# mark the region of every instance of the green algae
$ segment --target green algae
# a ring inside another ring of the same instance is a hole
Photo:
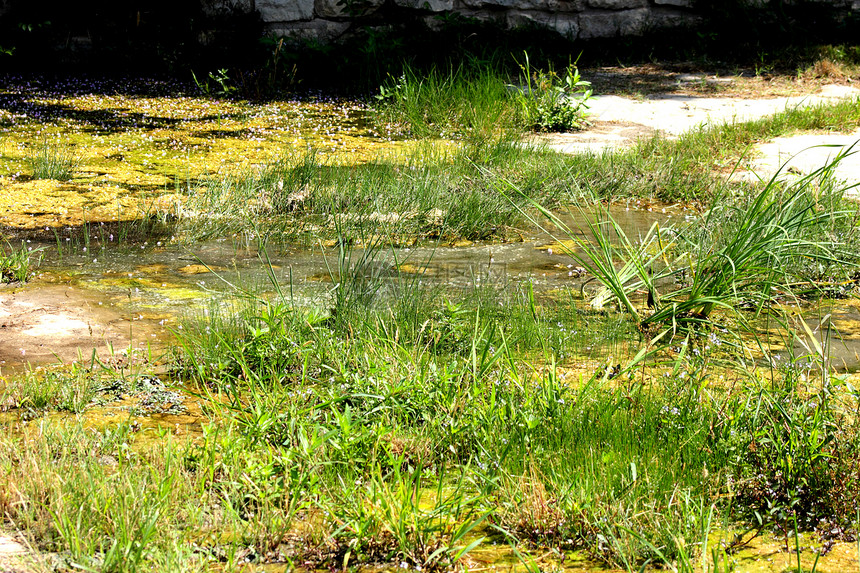
[[[152,309],[163,308],[179,302],[197,302],[202,303],[212,298],[211,294],[197,287],[171,282],[164,282],[156,278],[136,277],[109,276],[100,279],[88,281],[82,285],[90,289],[112,294],[114,299],[121,301],[130,297],[130,295],[118,294],[118,290],[123,290],[137,292],[145,291],[146,295],[135,297],[142,302],[139,306]]]
[[[32,93],[27,104],[52,113],[44,120],[28,117],[0,118],[0,225],[22,229],[75,226],[90,222],[133,220],[154,212],[174,213],[189,183],[201,177],[222,176],[270,164],[286,154],[313,148],[329,163],[348,165],[368,161],[382,153],[401,150],[414,144],[380,138],[365,126],[365,109],[361,104],[281,101],[260,104],[183,96],[154,98],[119,94],[51,96]],[[79,165],[70,181],[32,181],[28,160],[40,145],[61,146],[73,153]]]

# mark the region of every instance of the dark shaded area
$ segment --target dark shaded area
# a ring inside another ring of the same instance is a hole
[[[675,29],[669,34],[657,32],[644,37],[594,41],[584,57],[585,64],[615,65],[619,63],[674,62],[684,61],[691,65],[724,66],[728,70],[735,68],[752,68],[758,71],[795,72],[799,66],[807,65],[822,57],[834,57],[851,63],[860,63],[860,13],[849,14],[846,10],[811,0],[799,0],[790,3],[774,0],[759,6],[750,5],[750,0],[725,0],[718,2],[698,0],[693,9],[703,17],[702,25],[695,29]],[[826,50],[834,50],[839,53],[830,53]]]
[[[857,46],[860,16],[811,0],[800,0],[790,3],[774,0],[761,6],[750,6],[748,0],[697,1],[694,9],[704,17],[698,29],[673,29],[671,33],[657,30],[644,36],[573,42],[540,29],[506,30],[455,14],[435,14],[432,32],[423,21],[428,13],[401,8],[390,2],[366,16],[356,11],[354,28],[335,45],[313,42],[291,43],[265,37],[259,15],[228,7],[204,12],[199,0],[132,0],[126,3],[109,0],[84,0],[78,2],[7,0],[10,9],[0,20],[0,48],[14,51],[12,55],[0,55],[0,67],[26,73],[94,74],[120,76],[165,73],[191,81],[193,69],[197,83],[194,89],[215,95],[260,99],[290,91],[321,89],[355,93],[373,91],[390,77],[397,77],[407,64],[419,70],[436,66],[488,64],[516,76],[518,68],[515,58],[528,51],[533,62],[551,62],[560,67],[577,58],[581,67],[684,60],[689,68],[706,67],[734,71],[739,67],[765,71],[792,71],[823,56],[860,63],[860,50]],[[834,53],[822,53],[821,45],[833,46]]]
[[[672,71],[683,72],[706,68],[719,72],[735,72],[740,68],[763,72],[795,72],[799,66],[809,65],[822,56],[860,64],[860,15],[809,0],[788,4],[775,0],[763,6],[751,7],[743,0],[716,2],[700,0],[695,9],[704,16],[700,27],[692,29],[655,30],[640,37],[612,38],[573,42],[542,29],[503,30],[495,26],[455,14],[435,15],[434,31],[428,29],[418,13],[388,4],[371,15],[359,19],[353,29],[336,46],[307,43],[295,46],[266,39],[257,46],[264,58],[232,72],[238,91],[250,97],[264,97],[272,91],[313,87],[329,90],[376,91],[381,83],[402,73],[406,65],[418,70],[439,66],[491,66],[515,76],[520,72],[517,62],[527,50],[532,62],[560,67],[577,60],[580,67],[614,66],[661,62],[685,62]]]
[[[2,64],[8,71],[66,72],[97,71],[104,74],[176,72],[218,61],[220,66],[239,66],[262,33],[262,27],[257,14],[246,14],[231,8],[223,8],[213,13],[204,12],[199,0],[135,0],[119,2],[112,0],[46,1],[8,0],[9,9],[0,20],[0,47],[13,51],[12,57],[3,57]]]

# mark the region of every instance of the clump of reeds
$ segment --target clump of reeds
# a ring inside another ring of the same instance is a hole
[[[74,151],[67,147],[59,144],[51,143],[46,140],[33,150],[26,160],[32,170],[32,178],[37,179],[48,179],[60,181],[66,181],[72,178],[80,162]]]
[[[19,248],[14,248],[7,244],[7,250],[0,250],[0,283],[25,282],[30,276],[33,264],[31,259],[36,253],[41,262],[41,249],[36,249],[35,253],[23,243]]]

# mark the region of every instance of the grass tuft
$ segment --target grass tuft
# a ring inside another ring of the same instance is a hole
[[[0,283],[26,282],[30,276],[33,263],[31,259],[37,252],[41,263],[41,249],[37,249],[35,254],[33,250],[27,248],[26,244],[22,243],[20,248],[12,248],[7,242],[7,252],[0,251]]]
[[[56,144],[52,144],[47,141],[43,141],[26,160],[32,170],[32,179],[45,179],[61,181],[67,181],[72,178],[80,162],[72,150],[66,147]]]

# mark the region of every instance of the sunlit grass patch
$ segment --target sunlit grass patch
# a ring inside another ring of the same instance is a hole
[[[294,296],[288,285],[271,285],[265,296],[242,290],[234,306],[212,307],[206,315],[183,325],[173,365],[205,402],[213,423],[192,443],[177,443],[164,428],[160,439],[141,441],[139,426],[107,425],[94,429],[54,428],[46,421],[38,434],[2,445],[11,457],[0,456],[0,500],[17,526],[28,530],[36,544],[97,566],[124,554],[131,570],[145,570],[172,558],[191,568],[223,559],[232,564],[251,556],[258,563],[312,563],[319,566],[400,563],[432,570],[461,566],[471,550],[512,543],[521,554],[585,552],[598,562],[636,570],[648,561],[677,565],[707,559],[707,539],[770,500],[784,509],[793,497],[766,497],[756,478],[779,482],[782,470],[761,460],[792,461],[796,478],[820,485],[828,475],[837,499],[852,491],[850,466],[834,462],[852,459],[858,446],[856,427],[841,411],[856,407],[856,398],[825,402],[816,381],[799,397],[793,393],[794,364],[768,378],[726,359],[714,367],[709,354],[728,352],[724,347],[667,353],[658,367],[606,363],[566,380],[563,365],[576,365],[602,332],[618,337],[595,355],[624,354],[618,346],[642,343],[633,322],[617,312],[578,314],[576,305],[487,287],[466,291],[424,286],[413,276],[368,275],[369,261],[347,251],[332,270],[331,287],[344,291],[314,301]],[[827,519],[849,532],[852,518],[842,504],[809,506],[801,495],[797,519]],[[794,516],[776,512],[764,518],[769,527],[785,527]],[[779,408],[796,400],[799,410],[783,419]],[[193,557],[176,549],[191,541],[201,548]],[[735,377],[724,384],[714,379],[722,367]]]
[[[534,152],[507,138],[469,141],[452,150],[444,146],[436,150],[420,149],[399,155],[383,155],[370,162],[349,166],[339,164],[314,150],[286,155],[277,162],[238,175],[206,179],[190,192],[188,228],[190,233],[217,234],[247,230],[276,239],[280,236],[295,237],[309,230],[330,239],[339,224],[357,234],[377,234],[407,239],[428,238],[481,240],[503,238],[524,220],[519,213],[493,186],[502,178],[511,178],[522,183],[524,188],[548,202],[555,203],[578,196],[579,188],[570,184],[567,158],[557,154]]]
[[[771,347],[767,327],[750,320],[757,309],[782,323],[786,351],[798,328],[781,309],[789,302],[849,294],[857,258],[851,245],[857,216],[834,188],[811,181],[797,193],[777,182],[757,195],[720,183],[704,167],[688,180],[666,157],[693,162],[681,143],[654,140],[631,152],[578,158],[525,148],[513,139],[475,136],[442,150],[428,146],[409,154],[347,165],[312,147],[239,170],[186,181],[191,197],[184,202],[181,185],[136,217],[199,238],[246,232],[261,255],[304,234],[327,258],[312,288],[303,289],[269,264],[267,285],[243,286],[181,323],[164,377],[180,382],[205,406],[194,422],[203,428],[181,441],[166,384],[146,373],[151,364],[104,363],[98,373],[26,374],[3,383],[0,398],[7,432],[0,441],[0,513],[40,551],[56,552],[67,566],[106,571],[198,570],[270,565],[338,569],[378,564],[431,571],[472,567],[471,550],[511,544],[522,557],[561,567],[574,552],[610,566],[637,571],[652,564],[689,571],[699,562],[716,565],[709,536],[748,524],[753,532],[825,525],[846,539],[856,533],[857,392],[844,377],[820,374],[828,364],[823,351],[776,367],[763,360]],[[616,289],[600,308],[586,308],[578,290],[541,292],[527,282],[477,281],[450,286],[423,272],[429,261],[399,261],[393,237],[493,240],[514,235],[527,216],[583,197],[591,203],[614,194],[678,193],[691,180],[714,199],[709,214],[685,229],[655,230],[645,246],[606,219],[561,244],[604,259],[598,277]],[[92,420],[86,411],[100,396],[133,395],[159,381],[156,403],[129,400]],[[518,198],[504,196],[511,186],[523,191]],[[714,149],[716,135],[695,152]],[[122,284],[151,286],[139,277]]]
[[[454,138],[478,134],[491,136],[507,130],[521,130],[520,110],[508,88],[507,77],[487,65],[471,62],[444,69],[434,69],[425,73],[408,67],[398,78],[391,78],[381,86],[374,107],[373,118],[381,130],[422,138],[431,137]]]

